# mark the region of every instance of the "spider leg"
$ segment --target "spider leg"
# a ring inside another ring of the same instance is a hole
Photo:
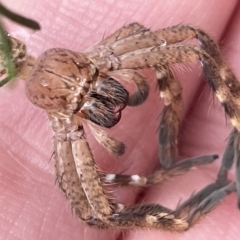
[[[49,115],[52,121],[52,127],[54,131],[54,137],[56,157],[56,165],[57,179],[60,188],[70,203],[74,213],[85,222],[89,221],[96,218],[99,219],[98,222],[107,222],[106,216],[109,216],[113,210],[117,211],[118,204],[111,204],[104,192],[100,176],[88,144],[85,135],[82,125],[75,125],[79,119],[77,118],[65,118],[61,119],[52,117],[50,112]]]
[[[160,94],[163,99],[166,106],[163,112],[160,125],[159,141],[162,164],[168,170],[156,173],[147,180],[147,185],[157,183],[171,176],[181,174],[187,171],[194,166],[210,163],[209,158],[212,160],[212,156],[207,156],[196,158],[198,160],[192,159],[174,164],[178,157],[177,144],[177,138],[180,119],[179,118],[181,107],[181,86],[174,78],[172,72],[167,68],[163,67],[159,67],[157,72]],[[121,70],[109,72],[110,77],[120,80],[120,79],[132,82],[134,77],[137,86],[139,83],[138,91],[129,97],[133,96],[133,99],[144,99],[141,97],[134,97],[140,93],[144,93],[141,95],[145,95],[146,89],[148,86],[143,79],[138,80],[140,75],[135,71],[127,69],[128,70]],[[116,182],[121,185],[130,184],[142,186],[146,184],[146,178],[137,175],[129,176],[123,175],[107,174],[107,180]],[[104,146],[110,146],[106,149],[114,149],[120,144],[109,144],[113,139],[108,137],[107,141],[103,140],[107,138],[103,131],[96,130],[92,132],[98,141]],[[97,132],[101,132],[101,136],[96,137]],[[123,152],[124,151],[109,151],[115,153]],[[134,100],[134,102],[139,102],[139,100]],[[113,154],[117,156],[121,154]],[[114,175],[116,178],[112,179]]]
[[[86,223],[91,226],[96,226],[99,228],[110,228],[115,227],[123,229],[139,228],[160,229],[172,231],[183,231],[193,226],[199,219],[210,211],[222,200],[230,193],[236,190],[235,184],[231,183],[227,180],[219,182],[219,181],[209,185],[193,195],[174,210],[171,210],[158,204],[142,204],[129,207],[124,207],[121,211],[110,214],[107,218],[110,224],[106,224],[96,217],[89,220]],[[147,179],[142,178],[142,184],[140,184],[140,179],[138,175],[131,175],[132,185],[144,186],[155,183],[160,182],[160,177],[153,176]],[[185,160],[186,165],[190,166],[194,166],[196,161],[200,163],[207,161],[213,161],[214,156],[207,156],[205,157]],[[115,183],[122,183],[127,179],[127,175],[119,175],[112,176],[109,174],[104,177],[110,180],[116,180]],[[181,168],[172,169],[172,175],[177,175],[182,170],[186,171],[186,167]],[[177,164],[181,166],[184,161]],[[129,181],[124,183],[129,184]],[[138,184],[134,183],[138,182]]]
[[[236,167],[235,173],[236,179],[236,186],[238,198],[238,206],[240,210],[240,158],[239,135],[240,126],[239,115],[240,93],[240,84],[236,77],[227,64],[223,58],[221,53],[219,47],[213,39],[201,29],[186,25],[180,25],[156,31],[156,34],[160,33],[162,37],[166,40],[168,44],[179,42],[185,39],[190,38],[197,38],[202,49],[208,53],[214,60],[216,62],[219,69],[219,73],[221,78],[221,82],[218,87],[215,85],[214,80],[210,79],[215,75],[212,70],[207,65],[203,63],[203,66],[208,83],[212,89],[216,94],[219,100],[222,104],[225,110],[226,114],[230,117],[233,127],[233,131],[231,132],[226,150],[222,159],[222,163],[218,174],[217,181],[223,181],[227,178],[227,174],[235,161]]]
[[[79,179],[81,183],[83,188],[89,204],[91,208],[97,217],[102,220],[105,220],[107,215],[109,215],[112,211],[109,201],[103,190],[100,177],[93,159],[93,157],[88,144],[85,137],[83,136],[78,139],[72,142],[72,150],[75,164]]]
[[[116,156],[120,156],[124,154],[125,150],[125,145],[124,143],[117,140],[110,136],[104,131],[98,128],[99,127],[89,121],[86,122],[86,123],[90,129],[91,131],[91,132],[95,138],[110,154]]]
[[[230,182],[227,178],[227,173],[230,169],[233,163],[234,153],[234,148],[236,149],[234,145],[236,144],[236,138],[238,141],[238,133],[237,129],[233,129],[229,137],[228,143],[223,156],[221,166],[217,178],[215,182],[207,186],[192,196],[186,201],[177,208],[176,212],[180,211],[178,217],[184,217],[184,215],[188,214],[188,222],[194,223],[204,214],[211,210],[215,205],[218,202],[223,198],[229,193],[237,190],[237,183],[228,183]]]
[[[235,152],[234,148],[235,148],[234,144],[234,140],[237,139],[238,134],[238,130],[235,128],[234,127],[229,136],[229,137],[227,145],[223,155],[221,164],[217,177],[217,181],[222,182],[224,182],[227,178],[228,172],[231,168],[234,162],[234,158]]]
[[[159,130],[159,158],[162,166],[166,169],[172,166],[178,158],[177,138],[178,136],[180,121],[180,116],[182,104],[182,99],[181,95],[182,87],[175,78],[169,67],[171,64],[198,60],[199,58],[203,65],[208,81],[212,86],[217,85],[221,86],[221,78],[218,74],[218,69],[215,61],[203,50],[194,46],[188,45],[180,46],[171,45],[166,47],[161,46],[143,49],[133,52],[118,56],[119,69],[130,68],[134,69],[154,67],[156,71],[157,79],[160,92],[160,96],[164,101],[164,107],[161,118]]]
[[[168,45],[182,42],[189,39],[197,38],[202,48],[211,55],[213,52],[213,50],[217,45],[211,37],[201,29],[188,25],[183,25],[179,24],[174,26],[156,30],[155,31],[145,27],[137,23],[133,23],[128,25],[121,28],[108,37],[99,42],[99,43],[88,50],[87,53],[92,57],[98,59],[102,57],[107,57],[112,54],[116,56],[122,55],[126,53],[135,51],[141,49],[163,45],[165,46]],[[111,49],[111,51],[106,51],[109,50]]]
[[[98,60],[103,57],[108,57],[111,55],[119,56],[124,54],[130,52],[150,47],[154,47],[162,45],[166,45],[176,43],[183,41],[187,39],[194,38],[197,36],[196,32],[194,28],[187,25],[178,25],[154,31],[141,25],[137,23],[132,24],[128,25],[121,28],[111,35],[87,51],[87,54],[91,57]]]
[[[120,212],[112,215],[109,219],[109,221],[119,228],[126,229],[136,228],[151,229],[159,229],[171,231],[182,231],[187,230],[189,226],[188,222],[184,219],[176,217],[173,211],[158,204],[145,204],[141,205],[135,205],[131,207],[127,208]]]
[[[168,66],[175,63],[185,62],[197,60],[201,62],[207,82],[215,93],[229,116],[233,125],[236,129],[240,129],[240,123],[238,119],[240,118],[240,113],[238,109],[239,103],[240,87],[239,83],[231,71],[224,62],[218,50],[215,46],[212,40],[212,47],[206,48],[208,52],[214,56],[214,60],[209,54],[203,50],[194,46],[187,45],[183,46],[179,45],[162,47],[162,46],[144,49],[124,54],[117,57],[119,66],[118,69],[131,68],[133,69],[154,67],[164,70],[164,66]],[[239,139],[238,134],[234,134],[235,138],[233,147],[234,157],[237,164],[236,173],[236,187],[239,195],[240,190],[239,163]],[[202,47],[205,44],[204,39],[199,37]],[[228,166],[224,158],[222,165],[222,169],[226,166]],[[222,172],[225,172],[220,169],[219,176],[219,180]],[[228,164],[232,166],[232,161]],[[231,149],[226,151],[232,151]]]
[[[138,205],[125,209],[121,212],[113,215],[113,217],[117,219],[114,225],[121,227],[125,227],[125,225],[129,227],[142,227],[146,226],[149,228],[161,228],[173,231],[183,231],[193,226],[203,216],[209,212],[223,199],[230,193],[236,190],[236,183],[229,183],[226,172],[230,169],[233,162],[233,150],[238,141],[238,132],[235,128],[231,134],[223,158],[223,163],[219,172],[218,177],[215,182],[207,186],[192,196],[180,205],[173,211],[167,209],[159,205],[154,204],[146,205]],[[167,176],[180,174],[182,170],[186,170],[186,168],[181,166],[185,162],[187,166],[194,166],[195,164],[193,159],[182,161],[176,164],[180,166],[180,171],[172,167],[172,171],[167,169],[165,173],[163,169],[162,173],[158,172],[147,178],[141,177],[137,175],[128,176],[124,175],[115,175],[111,174],[104,176],[108,181],[124,185],[145,186],[159,182],[165,179],[164,174],[167,173]],[[196,157],[196,161],[201,160]],[[207,159],[207,157],[203,157],[202,159]],[[210,161],[211,156],[208,156]],[[212,159],[215,158],[213,154]]]
[[[235,183],[230,183],[227,181],[224,183],[220,184],[216,182],[207,186],[192,196],[182,204],[178,206],[176,210],[175,211],[175,215],[180,218],[185,218],[188,223],[189,223],[189,227],[193,226],[201,217],[208,213],[219,203],[229,194],[234,191],[236,191],[236,187]]]
[[[109,226],[105,224],[101,225],[98,219],[93,219],[86,222],[90,225],[96,225],[103,228],[111,228],[112,226],[117,227],[122,229],[141,228],[156,229],[160,229],[172,231],[182,231],[186,230],[194,225],[199,219],[210,211],[222,200],[230,193],[235,190],[235,184],[231,183],[232,184],[227,184],[223,185],[217,184],[212,184],[202,190],[194,195],[189,199],[185,202],[176,208],[176,210],[171,210],[162,206],[158,204],[140,204],[124,208],[121,212],[115,213],[108,217],[109,222],[112,224]]]
[[[238,200],[238,207],[240,210],[240,134],[238,130],[237,135],[237,136],[234,140],[234,159],[236,163],[235,175],[236,179],[236,185]]]
[[[96,59],[101,61],[99,62],[102,69],[110,69],[107,67],[114,65],[114,66],[119,65],[116,69],[131,68],[131,63],[123,67],[121,59],[113,59],[121,56],[125,58],[129,55],[135,56],[136,52],[139,57],[143,57],[142,61],[149,56],[142,54],[144,50],[148,48],[149,54],[154,49],[161,47],[161,40],[165,40],[165,48],[167,49],[169,44],[179,43],[187,39],[197,38],[204,53],[205,52],[212,56],[211,62],[217,63],[221,79],[225,84],[231,94],[229,97],[233,98],[233,101],[239,104],[240,100],[240,89],[238,81],[223,59],[218,46],[211,37],[202,30],[188,25],[177,25],[175,26],[166,28],[155,31],[151,31],[143,27],[141,33],[141,29],[134,35],[126,35],[118,41],[111,45],[111,50],[108,55],[102,54]],[[216,93],[219,99],[222,104],[226,97],[223,90],[224,86],[223,85]],[[215,87],[210,75],[205,77],[214,92],[217,88]],[[160,59],[162,63],[161,65],[167,65],[163,63],[164,61],[163,56],[152,55],[155,59],[155,64],[152,60],[153,66],[156,66],[156,59]],[[138,62],[140,66],[132,66],[138,68],[152,67],[151,65]],[[204,66],[203,67],[206,75],[210,73],[207,65],[203,61]],[[232,118],[231,114],[229,112],[228,106],[224,106],[226,113]],[[236,118],[232,120],[233,125],[240,129],[237,125],[237,120]],[[109,57],[110,54],[112,56],[111,60],[108,59],[104,61],[101,58]],[[183,58],[180,62],[186,62]],[[129,49],[123,47],[127,45]],[[176,63],[176,60],[171,63]],[[106,66],[106,61],[109,64]],[[115,64],[111,63],[112,60]],[[188,61],[193,61],[189,59]]]
[[[234,127],[232,131],[230,134],[226,149],[223,156],[221,165],[217,176],[217,180],[215,181],[221,182],[219,183],[223,182],[227,179],[228,173],[228,172],[231,168],[234,162],[235,162],[236,166],[235,172],[236,180],[236,188],[238,200],[238,207],[240,210],[240,135],[239,131],[235,128]]]
[[[166,180],[171,177],[183,174],[195,167],[200,166],[211,163],[217,159],[219,157],[216,155],[206,155],[208,156],[204,156],[198,157],[185,159],[181,161],[177,162],[169,168],[167,169],[162,169],[153,173],[153,174],[146,177],[135,174],[134,175],[112,174],[102,174],[102,181],[106,183],[110,183],[119,185],[124,186],[129,186],[145,187],[156,184],[160,183],[165,180]]]
[[[88,220],[91,216],[90,207],[87,200],[86,196],[79,180],[78,175],[76,171],[74,160],[71,149],[71,145],[70,141],[60,141],[54,136],[55,158],[55,162],[56,174],[57,178],[56,180],[59,186],[63,193],[69,201],[72,208],[77,217],[84,221]]]
[[[218,46],[214,40],[207,34],[203,30],[187,25],[176,25],[176,26],[160,29],[155,31],[151,31],[143,27],[141,33],[141,30],[135,34],[122,38],[118,41],[114,42],[114,46],[110,44],[111,51],[107,55],[101,53],[97,59],[103,67],[106,63],[100,58],[106,58],[111,56],[111,60],[107,59],[108,66],[112,66],[114,64],[108,62],[115,61],[115,66],[118,62],[118,65],[122,64],[121,60],[117,59],[113,59],[123,55],[124,59],[127,55],[135,55],[136,52],[139,52],[139,57],[144,51],[144,49],[148,49],[151,53],[152,50],[162,46],[163,47],[168,48],[168,46],[172,44],[181,42],[187,39],[197,38],[201,47],[205,53],[209,54],[214,62],[218,64],[219,73],[221,76],[221,80],[228,86],[226,86],[230,91],[235,102],[240,103],[240,89],[239,84],[231,70],[227,65],[221,54]],[[216,90],[210,78],[210,76],[206,76],[206,79],[211,87],[214,91]],[[140,64],[139,68],[144,68],[144,64]],[[203,70],[207,71],[207,66],[205,65]],[[161,62],[164,61],[160,54]],[[162,44],[161,40],[162,42],[163,39],[166,43]],[[124,67],[122,66],[117,68],[123,69]],[[130,48],[123,48],[127,45]],[[155,59],[159,59],[155,54]],[[129,64],[126,68],[130,68],[131,68]],[[179,62],[185,62],[183,59]],[[166,65],[162,63],[161,65]],[[145,59],[144,57],[142,61]],[[220,95],[218,98],[220,99]]]
[[[145,229],[147,228],[152,229],[159,229],[173,231],[182,231],[187,230],[189,226],[185,219],[176,218],[173,211],[158,204],[146,204],[142,205],[135,205],[131,207],[124,209],[120,212],[112,214],[108,219],[111,224],[109,225],[103,223],[97,218],[92,219],[86,222],[90,226],[96,226],[101,229],[110,229],[114,227],[122,229],[142,228]]]
[[[176,210],[171,210],[158,204],[140,204],[129,207],[124,208],[121,212],[115,213],[108,217],[108,221],[111,223],[110,225],[103,222],[99,219],[95,217],[85,222],[90,226],[97,227],[101,229],[107,229],[115,227],[123,229],[139,228],[160,229],[172,231],[182,231],[186,230],[194,225],[199,219],[210,211],[222,200],[230,193],[236,189],[235,184],[231,183],[232,184],[227,184],[223,185],[212,184],[200,191],[194,195],[184,203],[178,206]]]
[[[99,53],[98,58],[96,55],[96,60],[100,60],[101,69],[105,69],[103,67],[106,63],[100,59],[112,56],[110,62],[113,61],[114,56],[116,58],[123,55],[125,57],[128,53],[134,55],[134,52],[138,50],[143,50],[147,48],[154,48],[160,46],[163,39],[166,43],[161,45],[165,47],[167,45],[181,42],[187,39],[197,38],[199,42],[202,49],[210,55],[219,66],[221,76],[223,81],[227,84],[230,89],[235,101],[239,103],[240,99],[239,88],[239,84],[237,84],[236,78],[223,59],[219,50],[218,46],[211,37],[202,30],[188,25],[178,25],[166,28],[153,31],[135,23],[132,25],[136,27],[137,31],[129,31],[133,34],[124,34],[118,39],[113,37],[108,47],[112,49],[106,54],[102,53],[104,52]],[[207,76],[207,80],[211,87],[215,90],[212,84],[211,79],[209,82]],[[115,64],[109,63],[109,59],[107,59],[108,67]],[[116,33],[116,37],[122,30],[123,29],[119,29]],[[115,59],[116,62],[115,65],[122,63]],[[98,43],[98,46],[105,43],[105,41]],[[92,52],[91,51],[87,53],[91,56]],[[125,28],[128,29],[131,25],[131,24]],[[131,68],[129,64],[127,68]],[[205,65],[205,69],[207,72],[207,68]],[[143,68],[143,65],[138,67]],[[230,79],[234,81],[228,80]]]
[[[172,72],[168,66],[157,66],[156,69],[156,74],[159,88],[160,92],[160,96],[164,102],[164,108],[161,114],[161,118],[160,123],[158,134],[159,150],[159,158],[161,165],[164,169],[168,169],[177,161],[178,157],[178,135],[180,123],[180,116],[182,108],[182,98],[181,94],[182,92],[182,88],[178,81],[174,77]]]
[[[236,77],[224,60],[221,55],[219,48],[215,42],[208,37],[201,29],[198,33],[198,38],[201,46],[209,52],[213,56],[219,67],[221,76],[223,82],[221,87],[217,88],[213,85],[209,84],[215,92],[219,100],[223,106],[227,115],[230,117],[233,129],[229,137],[228,144],[223,157],[221,166],[218,175],[218,180],[222,182],[222,179],[227,178],[227,174],[234,162],[235,162],[236,166],[235,171],[236,183],[236,187],[238,199],[238,207],[240,210],[240,141],[239,136],[240,132],[239,110],[240,98],[240,84]],[[205,70],[208,72],[208,69]]]
[[[140,24],[136,22],[134,22],[125,26],[124,26],[113,33],[105,38],[101,41],[87,50],[87,52],[91,52],[92,54],[97,52],[104,46],[110,46],[116,42],[118,42],[118,41],[140,33],[144,33],[144,32],[148,31],[148,29]],[[92,56],[94,55],[90,55]]]
[[[166,105],[170,104],[166,101],[171,101],[171,105],[165,107],[160,125],[159,143],[160,147],[160,160],[163,167],[168,169],[178,157],[177,140],[177,136],[179,125],[179,115],[181,108],[181,86],[175,80],[171,71],[171,70],[166,67],[161,67],[163,71],[161,73],[161,81],[159,78],[159,86],[161,93],[165,93],[164,90],[169,91],[168,96],[162,96],[165,100]],[[106,39],[105,39],[88,51],[88,55],[95,60],[101,60],[101,58],[107,57],[111,58],[111,54],[118,56],[119,55],[130,51],[158,45],[164,43],[163,39],[159,37],[148,29],[138,24],[133,23],[118,30]],[[135,82],[139,90],[129,96],[128,105],[133,106],[139,105],[147,98],[149,89],[141,75],[133,70],[125,69],[115,71],[108,71],[107,75],[115,79],[128,81],[130,80]],[[106,51],[110,49],[112,51]],[[113,65],[117,65],[117,62]],[[173,121],[169,121],[170,118]]]
[[[188,45],[180,46],[182,45],[169,45],[171,46],[161,47],[149,48],[122,55],[118,57],[119,63],[119,69],[126,68],[126,67],[135,69],[140,68],[147,68],[160,65],[164,66],[183,62],[189,62],[197,60],[201,60],[200,61],[203,67],[204,73],[207,81],[209,85],[216,94],[217,97],[223,106],[227,115],[230,117],[233,126],[240,130],[240,113],[239,108],[240,84],[229,68],[225,66],[221,68],[211,56],[203,50],[194,46]]]

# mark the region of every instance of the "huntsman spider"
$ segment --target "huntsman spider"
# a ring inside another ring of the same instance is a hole
[[[14,55],[13,59],[18,67],[20,76],[26,76],[26,95],[33,104],[45,110],[49,117],[54,134],[55,163],[57,180],[59,187],[69,202],[76,216],[88,225],[97,227],[101,229],[110,228],[126,229],[139,227],[161,229],[173,231],[182,231],[189,228],[229,193],[237,190],[240,203],[240,179],[239,148],[240,112],[238,106],[240,102],[240,85],[236,78],[223,59],[217,44],[201,29],[186,25],[178,25],[153,31],[137,23],[132,23],[121,28],[84,53],[73,52],[67,49],[56,48],[47,50],[34,63],[26,54],[25,45],[10,37]],[[157,204],[141,204],[128,207],[108,199],[103,187],[103,183],[110,183],[143,187],[158,183],[169,177],[183,173],[195,166],[211,163],[216,159],[217,155],[202,156],[177,162],[178,157],[177,142],[180,120],[181,104],[181,86],[175,78],[170,68],[174,64],[194,61],[199,60],[202,66],[205,77],[210,87],[216,95],[230,118],[233,126],[218,175],[216,181],[203,189],[178,206],[174,211]],[[87,124],[97,141],[112,154],[118,156],[124,153],[125,147],[123,143],[115,140],[97,126],[110,128],[120,121],[122,110],[127,106],[136,106],[141,104],[148,98],[149,86],[144,77],[136,70],[150,68],[155,69],[160,96],[163,100],[165,105],[161,117],[159,132],[159,156],[162,169],[147,177],[137,175],[109,174],[100,173],[95,163],[85,135],[83,123]],[[227,178],[227,173],[233,164],[234,158],[236,162],[236,183],[231,183]],[[129,93],[120,82],[122,81],[133,82],[136,86],[135,92]],[[181,42],[194,38],[198,40],[200,47]],[[19,53],[27,56],[19,62]],[[23,49],[17,52],[13,49]]]

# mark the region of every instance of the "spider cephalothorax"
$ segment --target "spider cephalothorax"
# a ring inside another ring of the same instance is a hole
[[[101,228],[131,228],[135,227],[150,228],[160,228],[179,231],[186,230],[213,207],[228,193],[235,190],[235,184],[227,181],[227,172],[232,165],[234,157],[239,162],[239,147],[240,113],[238,109],[240,86],[234,75],[224,61],[217,45],[203,30],[186,25],[179,25],[155,31],[146,28],[137,23],[133,23],[123,27],[84,53],[78,53],[65,49],[51,49],[42,54],[37,60],[26,82],[26,94],[31,102],[47,111],[54,133],[54,143],[57,181],[60,188],[70,203],[77,217],[89,225]],[[194,61],[199,60],[202,64],[206,80],[219,99],[232,122],[234,129],[230,136],[229,141],[216,182],[208,186],[192,196],[173,211],[157,204],[139,205],[128,207],[113,202],[107,198],[101,183],[115,183],[121,185],[146,186],[158,183],[171,176],[184,173],[192,167],[209,163],[217,159],[216,155],[193,158],[178,162],[177,139],[180,121],[181,103],[181,86],[175,78],[170,68],[171,64]],[[148,177],[142,177],[138,175],[104,174],[100,173],[96,166],[84,133],[83,122],[89,126],[96,139],[112,154],[119,155],[124,154],[124,144],[110,137],[103,131],[97,128],[97,125],[109,128],[118,123],[121,117],[121,112],[126,105],[136,106],[144,102],[148,96],[149,88],[145,79],[136,69],[151,68],[155,70],[160,93],[165,105],[161,118],[159,134],[160,161],[163,169]],[[129,93],[120,82],[134,82],[137,89],[134,93]],[[197,37],[201,47],[180,42]],[[239,181],[239,170],[237,170],[237,191],[240,192]]]

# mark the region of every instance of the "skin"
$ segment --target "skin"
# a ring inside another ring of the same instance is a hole
[[[89,240],[98,239],[126,239],[130,240],[153,239],[207,239],[211,238],[222,239],[227,236],[232,240],[238,239],[239,233],[238,221],[239,215],[236,205],[236,194],[232,194],[191,229],[183,233],[171,233],[158,230],[134,230],[122,233],[118,231],[102,231],[85,227],[72,215],[69,205],[55,184],[54,160],[50,160],[52,152],[52,133],[45,112],[33,106],[24,95],[24,81],[17,81],[13,88],[5,87],[1,89],[0,114],[1,149],[0,154],[0,204],[1,208],[0,221],[0,239],[85,239]],[[236,75],[240,77],[240,71],[238,66],[240,46],[238,39],[240,35],[239,25],[240,19],[240,8],[236,1],[212,0],[203,0],[193,4],[191,0],[153,1],[115,1],[110,2],[98,1],[77,1],[67,4],[63,1],[58,0],[53,2],[43,1],[36,4],[32,1],[23,0],[15,1],[3,1],[8,7],[40,22],[43,31],[35,32],[12,23],[7,23],[9,31],[12,35],[26,42],[30,53],[36,57],[45,50],[52,47],[62,47],[77,51],[83,51],[101,39],[105,35],[117,29],[126,23],[137,21],[146,26],[156,29],[180,23],[191,24],[202,28],[217,40],[224,44],[222,48],[225,56]],[[199,64],[188,64],[187,69],[176,67],[176,75],[183,87],[184,116],[179,137],[180,158],[208,154],[219,154],[220,158],[213,164],[203,168],[192,171],[182,176],[174,178],[163,183],[145,190],[129,188],[118,188],[111,193],[117,203],[132,204],[136,202],[158,203],[166,207],[175,208],[179,201],[187,199],[191,194],[214,181],[231,127],[229,122],[225,119],[224,111],[203,80]],[[127,107],[123,112],[122,120],[109,132],[115,137],[125,142],[128,151],[121,157],[115,158],[111,156],[88,134],[88,140],[99,168],[109,173],[139,174],[146,175],[159,167],[157,140],[158,117],[162,108],[162,104],[155,89],[156,84],[152,73],[146,72],[151,86],[150,96],[144,105],[134,108]],[[233,170],[228,177],[234,180]]]

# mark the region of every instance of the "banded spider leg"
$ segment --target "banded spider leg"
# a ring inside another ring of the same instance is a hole
[[[174,78],[169,66],[172,64],[200,59],[203,66],[206,79],[210,86],[216,94],[225,109],[226,113],[230,116],[233,126],[237,126],[238,112],[236,106],[238,94],[239,84],[235,77],[223,59],[216,43],[202,30],[189,26],[184,26],[180,25],[151,32],[147,29],[139,25],[131,24],[128,29],[134,26],[139,28],[133,33],[127,36],[123,34],[124,30],[121,29],[113,34],[111,40],[107,39],[100,42],[97,46],[103,48],[102,44],[106,44],[107,48],[112,50],[111,54],[117,57],[112,65],[113,69],[117,65],[116,69],[122,69],[129,68],[133,69],[151,67],[156,68],[160,94],[166,105],[162,115],[159,134],[160,158],[162,165],[166,170],[173,167],[178,155],[176,141],[179,125],[179,113],[181,109],[181,87]],[[202,200],[219,188],[224,187],[227,183],[227,171],[232,167],[234,151],[238,157],[238,148],[235,142],[235,151],[233,145],[233,138],[237,139],[237,130],[233,130],[235,133],[235,138],[232,133],[229,140],[232,145],[227,147],[223,158],[222,163],[216,182],[210,185],[196,195],[197,198]],[[152,178],[142,178],[137,175],[129,176],[123,176],[109,173],[106,177],[108,182],[114,182],[121,185],[128,184],[143,186],[144,184],[148,185]],[[192,46],[171,45],[191,38],[198,38],[202,50]],[[190,203],[195,201],[191,200],[181,205],[180,209]],[[159,173],[158,179],[162,179],[161,173]],[[163,41],[163,47],[159,42]],[[94,52],[94,47],[90,50]],[[155,51],[159,53],[151,54]],[[238,170],[236,175],[238,180]],[[155,63],[157,58],[159,62]],[[234,95],[235,101],[232,100]],[[154,177],[158,176],[157,172]],[[237,181],[237,187],[239,184],[237,179]],[[215,196],[218,196],[218,191]]]
[[[178,162],[177,135],[179,130],[181,106],[181,87],[170,70],[171,64],[201,60],[207,81],[223,105],[234,126],[238,128],[237,92],[238,82],[223,60],[216,44],[202,30],[188,26],[179,25],[153,32],[137,23],[133,23],[120,29],[84,53],[78,53],[65,49],[51,49],[42,54],[36,62],[26,83],[26,95],[33,104],[47,111],[54,134],[57,181],[60,188],[70,203],[77,217],[89,225],[101,228],[121,228],[125,229],[137,227],[146,228],[160,228],[168,230],[181,231],[188,229],[204,214],[211,210],[214,206],[230,192],[235,190],[235,185],[227,180],[227,172],[232,164],[232,157],[238,157],[238,143],[237,130],[231,135],[221,169],[215,182],[192,196],[173,211],[157,204],[139,205],[128,207],[115,203],[108,199],[103,188],[102,181],[123,185],[146,186],[158,183],[171,176],[184,173],[192,167],[212,162],[216,159],[216,155],[188,159]],[[131,176],[112,174],[102,175],[96,165],[86,138],[83,124],[84,120],[90,127],[94,136],[111,154],[120,155],[124,153],[124,144],[108,136],[104,131],[97,129],[95,125],[109,128],[118,123],[121,117],[121,112],[126,105],[136,106],[144,102],[148,95],[148,85],[144,77],[135,70],[144,68],[155,68],[161,98],[164,100],[165,107],[161,118],[159,135],[160,157],[163,168],[149,177]],[[131,95],[117,80],[127,81],[136,83],[137,90]],[[198,37],[202,48],[187,44],[178,44],[186,39]],[[226,163],[229,157],[231,163]]]

